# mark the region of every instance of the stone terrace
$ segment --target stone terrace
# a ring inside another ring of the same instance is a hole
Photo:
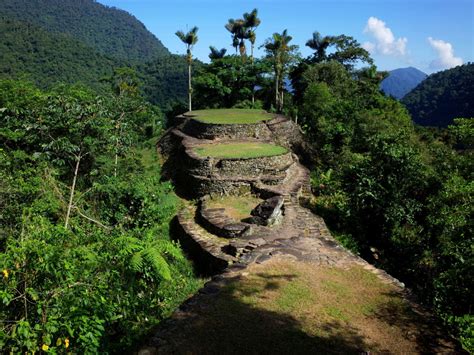
[[[186,349],[169,348],[175,334],[197,320],[193,316],[212,304],[224,286],[246,274],[245,269],[252,265],[265,264],[271,260],[290,259],[300,263],[306,263],[319,267],[336,267],[345,269],[360,267],[376,275],[380,281],[404,292],[404,285],[383,271],[376,268],[344,248],[332,237],[323,219],[304,207],[311,195],[309,170],[300,163],[300,158],[293,152],[300,152],[305,149],[302,135],[298,126],[283,116],[274,116],[269,119],[246,124],[204,123],[197,120],[190,115],[185,114],[176,118],[176,125],[168,131],[158,143],[158,149],[165,161],[164,171],[167,176],[173,179],[179,193],[197,202],[188,201],[186,206],[173,221],[172,231],[195,262],[200,271],[214,276],[197,295],[181,306],[169,320],[163,323],[139,353],[144,354],[185,352]],[[235,158],[231,159],[204,157],[195,153],[194,148],[207,144],[219,144],[225,142],[260,142],[277,144],[287,148],[290,152],[271,157],[263,156],[255,158]],[[256,195],[252,201],[280,201],[276,204],[266,203],[266,217],[257,214],[265,208],[260,207],[253,210],[251,219],[237,220],[226,214],[226,208],[212,208],[210,202],[215,196],[230,195]],[[445,353],[456,353],[448,339]],[[413,303],[413,308],[419,307]]]

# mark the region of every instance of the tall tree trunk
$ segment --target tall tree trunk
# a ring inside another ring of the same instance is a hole
[[[246,60],[246,49],[244,40],[240,40],[242,41],[239,44],[239,49],[243,64]]]
[[[65,222],[65,229],[69,228],[68,227],[69,222],[70,214],[72,207],[75,189],[80,162],[82,157],[81,153],[79,153],[79,154],[76,158],[76,163],[74,175],[70,193],[69,201],[67,211]]]
[[[117,137],[116,144],[115,160],[114,163],[114,175],[115,179],[117,177],[118,163],[118,150],[119,140]]]
[[[254,62],[254,45],[255,44],[251,43],[251,62],[252,66]]]
[[[188,106],[189,111],[192,111],[192,94],[191,77],[191,63],[188,63],[188,100],[189,108]]]
[[[283,108],[284,102],[284,90],[282,86],[280,89],[280,106],[279,110],[281,114]]]
[[[275,73],[275,100],[276,108],[278,111],[279,103],[279,76],[277,70]]]
[[[114,172],[114,177],[117,177],[118,165],[118,157],[120,144],[121,128],[121,122],[125,115],[125,112],[122,112],[116,124],[116,138],[115,153]]]

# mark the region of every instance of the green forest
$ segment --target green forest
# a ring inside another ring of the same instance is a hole
[[[45,1],[39,0],[3,0],[0,4],[0,12],[3,17],[23,21],[40,27],[49,32],[72,36],[92,48],[96,49],[99,53],[134,62],[150,61],[159,57],[169,55],[168,51],[158,39],[146,29],[144,25],[129,13],[119,9],[106,7],[94,1],[84,0],[49,0]]]
[[[302,57],[289,32],[283,29],[269,38],[260,38],[258,27],[261,22],[257,9],[222,24],[235,48],[231,53],[200,42],[198,28],[177,35],[183,42],[183,56],[172,55],[140,22],[124,12],[89,1],[48,1],[42,12],[64,15],[44,17],[29,1],[2,1],[0,27],[0,260],[1,269],[0,348],[13,353],[37,352],[74,353],[116,352],[132,348],[191,295],[197,292],[204,282],[170,232],[170,222],[182,204],[171,183],[163,178],[155,145],[164,130],[173,125],[174,116],[187,111],[187,94],[192,95],[193,109],[224,108],[257,108],[288,116],[301,127],[307,144],[300,158],[311,170],[312,210],[324,218],[331,231],[344,246],[404,282],[459,341],[466,351],[474,351],[473,275],[474,271],[474,120],[467,115],[472,112],[473,63],[431,76],[401,102],[382,94],[379,83],[388,75],[378,70],[368,52],[350,35],[307,34],[311,56]],[[436,125],[452,120],[451,111],[441,104],[445,100],[464,107],[446,128],[434,130],[415,125],[412,120],[434,118]],[[210,46],[209,63],[205,64],[193,58],[194,45]],[[81,16],[79,22],[70,20],[77,10],[86,12],[90,5],[95,15]],[[263,47],[265,55],[254,58],[254,47]],[[106,36],[109,25],[122,30]],[[450,90],[456,82],[463,90]],[[188,66],[193,68],[188,84]]]
[[[436,73],[430,76],[406,96],[402,100],[408,109],[415,123],[420,125],[427,126],[446,127],[452,123],[455,118],[468,116],[474,109],[474,100],[472,96],[473,89],[474,66],[473,62],[462,66]]]
[[[17,78],[34,82],[41,88],[48,90],[59,84],[70,84],[81,83],[100,95],[106,93],[114,68],[129,66],[137,71],[141,79],[140,89],[148,101],[165,109],[169,109],[185,99],[186,93],[185,59],[181,56],[170,54],[160,41],[145,28],[143,24],[127,12],[113,8],[106,7],[94,1],[53,0],[39,1],[8,0],[0,2],[0,28],[2,35],[0,39],[0,78]]]

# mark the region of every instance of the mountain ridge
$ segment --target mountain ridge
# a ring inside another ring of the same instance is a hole
[[[428,75],[416,68],[412,67],[405,68],[400,68],[393,70],[389,72],[389,76],[382,81],[381,85],[381,89],[388,95],[396,98],[401,99],[412,90],[422,82]]]
[[[430,126],[445,127],[453,123],[453,119],[459,117],[469,118],[474,116],[474,63],[469,63],[450,69],[438,72],[431,75],[413,90],[403,98],[402,102],[406,105],[415,123],[425,126]]]

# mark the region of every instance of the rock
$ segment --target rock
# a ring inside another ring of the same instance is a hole
[[[256,224],[264,225],[269,226],[277,224],[281,222],[283,214],[282,210],[284,199],[282,196],[276,196],[268,199],[261,203],[251,211],[252,218],[252,222]]]

